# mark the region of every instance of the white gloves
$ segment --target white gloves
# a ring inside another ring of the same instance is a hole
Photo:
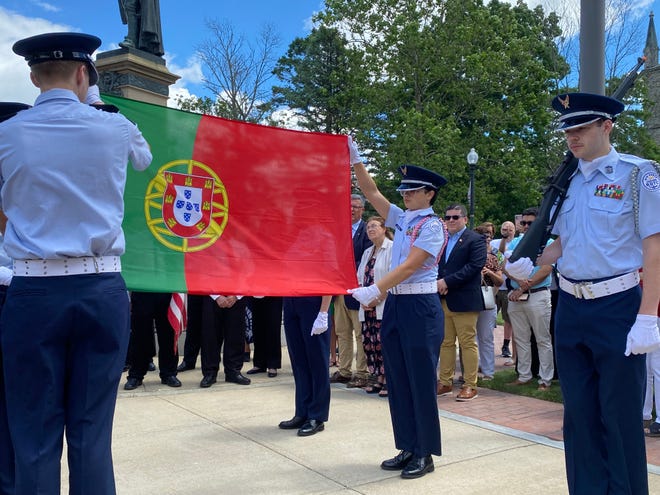
[[[350,157],[350,162],[351,166],[357,163],[362,163],[363,161],[358,150],[356,145],[351,136],[348,136],[348,142]]]
[[[658,327],[658,319],[655,315],[638,314],[636,320],[628,334],[625,353],[625,357],[631,354],[642,354],[655,351],[660,348],[660,335]]]
[[[323,333],[328,330],[328,312],[319,312],[313,324],[310,336],[311,335],[319,335]]]
[[[94,85],[89,87],[84,103],[89,105],[98,104],[104,104],[100,97],[99,89],[97,85]]]
[[[10,268],[0,266],[0,285],[7,286],[10,284],[13,276],[13,272]]]
[[[353,296],[358,302],[364,306],[370,306],[373,301],[379,300],[382,294],[379,288],[374,284],[367,287],[361,287],[353,289],[349,289],[347,292]]]
[[[531,274],[533,270],[534,266],[532,262],[529,257],[523,257],[512,263],[507,261],[505,268],[510,277],[519,280],[527,280]],[[504,254],[505,258],[508,260],[512,253],[511,251],[506,251]]]

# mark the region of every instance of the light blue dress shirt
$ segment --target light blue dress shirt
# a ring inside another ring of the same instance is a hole
[[[464,227],[456,233],[448,235],[448,240],[444,255],[445,262],[449,257],[451,252],[466,229],[466,227]]]
[[[631,155],[619,154],[613,147],[609,154],[587,163],[580,160],[579,167],[571,181],[566,199],[563,204],[552,232],[561,237],[562,254],[557,263],[558,270],[563,276],[575,280],[590,280],[610,277],[638,270],[642,264],[642,239],[660,232],[660,178],[649,161]],[[633,207],[631,173],[635,166],[639,166],[639,217],[640,235],[636,234]]]
[[[2,209],[8,218],[4,246],[7,253],[13,260],[115,255],[124,254],[125,242],[121,225],[124,214],[124,193],[128,160],[137,171],[147,168],[152,158],[148,145],[135,125],[121,115],[100,111],[80,102],[74,92],[63,89],[54,89],[43,93],[37,98],[34,107],[0,124],[0,194]]]
[[[425,217],[434,213],[432,208],[412,211],[405,211],[391,203],[385,225],[394,229],[394,239],[393,244],[391,270],[403,263],[409,254],[411,246],[411,237],[415,226]],[[407,279],[401,283],[435,282],[437,278],[437,268],[436,259],[444,243],[444,235],[442,225],[439,219],[434,216],[423,224],[413,245],[429,254],[422,267],[415,272]]]

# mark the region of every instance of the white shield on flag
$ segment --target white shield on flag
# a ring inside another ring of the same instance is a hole
[[[189,227],[198,223],[202,218],[201,204],[202,202],[202,189],[188,186],[175,185],[176,196],[174,201],[173,210],[173,214],[178,223],[184,226]]]

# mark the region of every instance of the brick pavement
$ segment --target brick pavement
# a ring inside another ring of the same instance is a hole
[[[552,440],[563,441],[562,425],[563,421],[563,406],[557,403],[480,388],[478,397],[470,402],[457,402],[454,397],[438,397],[438,404],[439,409],[455,414],[546,437]],[[654,438],[646,437],[647,459],[649,464],[660,467],[660,438]],[[502,327],[498,326],[495,332],[495,348],[497,353],[502,345]],[[507,368],[504,365],[505,358],[496,357],[496,372]]]

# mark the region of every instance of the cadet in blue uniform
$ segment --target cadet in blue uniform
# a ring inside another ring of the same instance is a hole
[[[656,313],[660,296],[660,192],[660,177],[652,163],[634,156],[618,153],[609,143],[615,117],[623,110],[623,103],[608,97],[583,93],[559,95],[553,102],[553,108],[561,113],[560,123],[570,149],[579,160],[579,166],[570,183],[566,200],[561,207],[553,232],[560,237],[546,249],[538,264],[556,263],[559,274],[559,292],[555,331],[557,362],[564,401],[564,434],[566,465],[569,490],[571,494],[648,494],[648,482],[642,416],[645,381],[645,353],[660,346]],[[643,295],[639,285],[638,270],[643,265],[645,277]]]
[[[327,357],[329,352],[328,311],[332,296],[312,296],[310,297],[285,297],[283,301],[283,319],[286,338],[295,384],[295,412],[292,418],[279,423],[280,429],[298,429],[297,436],[310,436],[324,430],[324,424],[328,420],[330,400],[330,381],[327,371]]]
[[[441,441],[436,392],[439,351],[444,335],[444,318],[437,290],[437,260],[446,242],[446,234],[442,223],[435,215],[431,206],[436,198],[440,187],[447,181],[435,172],[411,165],[398,168],[403,177],[399,188],[407,211],[390,203],[380,192],[362,162],[354,144],[350,139],[351,162],[361,190],[381,216],[386,218],[386,226],[394,228],[391,271],[372,286],[349,290],[360,303],[367,306],[386,297],[381,332],[382,349],[389,392],[389,401],[396,447],[401,451],[394,458],[383,461],[381,467],[386,470],[401,470],[402,478],[416,478],[434,470],[432,454],[441,455]]]
[[[70,494],[115,494],[115,487],[111,453],[111,433],[116,394],[126,352],[129,330],[129,302],[118,259],[126,249],[122,228],[124,190],[129,159],[136,170],[146,169],[152,159],[148,145],[135,125],[119,114],[102,112],[83,103],[90,85],[99,79],[91,55],[102,42],[97,37],[78,33],[47,33],[18,41],[12,49],[26,58],[31,68],[31,79],[41,92],[33,106],[0,125],[0,177],[2,210],[7,219],[4,248],[13,261],[13,276],[0,323],[9,424],[15,452],[15,494],[59,494],[63,433],[67,439]]]
[[[4,385],[4,377],[2,361],[2,348],[0,344],[0,494],[12,494],[14,485],[14,453],[8,426]],[[7,255],[2,244],[4,243],[4,237],[0,234],[0,312],[4,304],[7,288],[11,280],[13,273],[12,269],[13,267],[12,261]],[[29,108],[29,105],[18,103],[0,102],[0,123],[12,117],[19,111]],[[2,223],[0,229],[3,233],[5,229],[4,217]]]

